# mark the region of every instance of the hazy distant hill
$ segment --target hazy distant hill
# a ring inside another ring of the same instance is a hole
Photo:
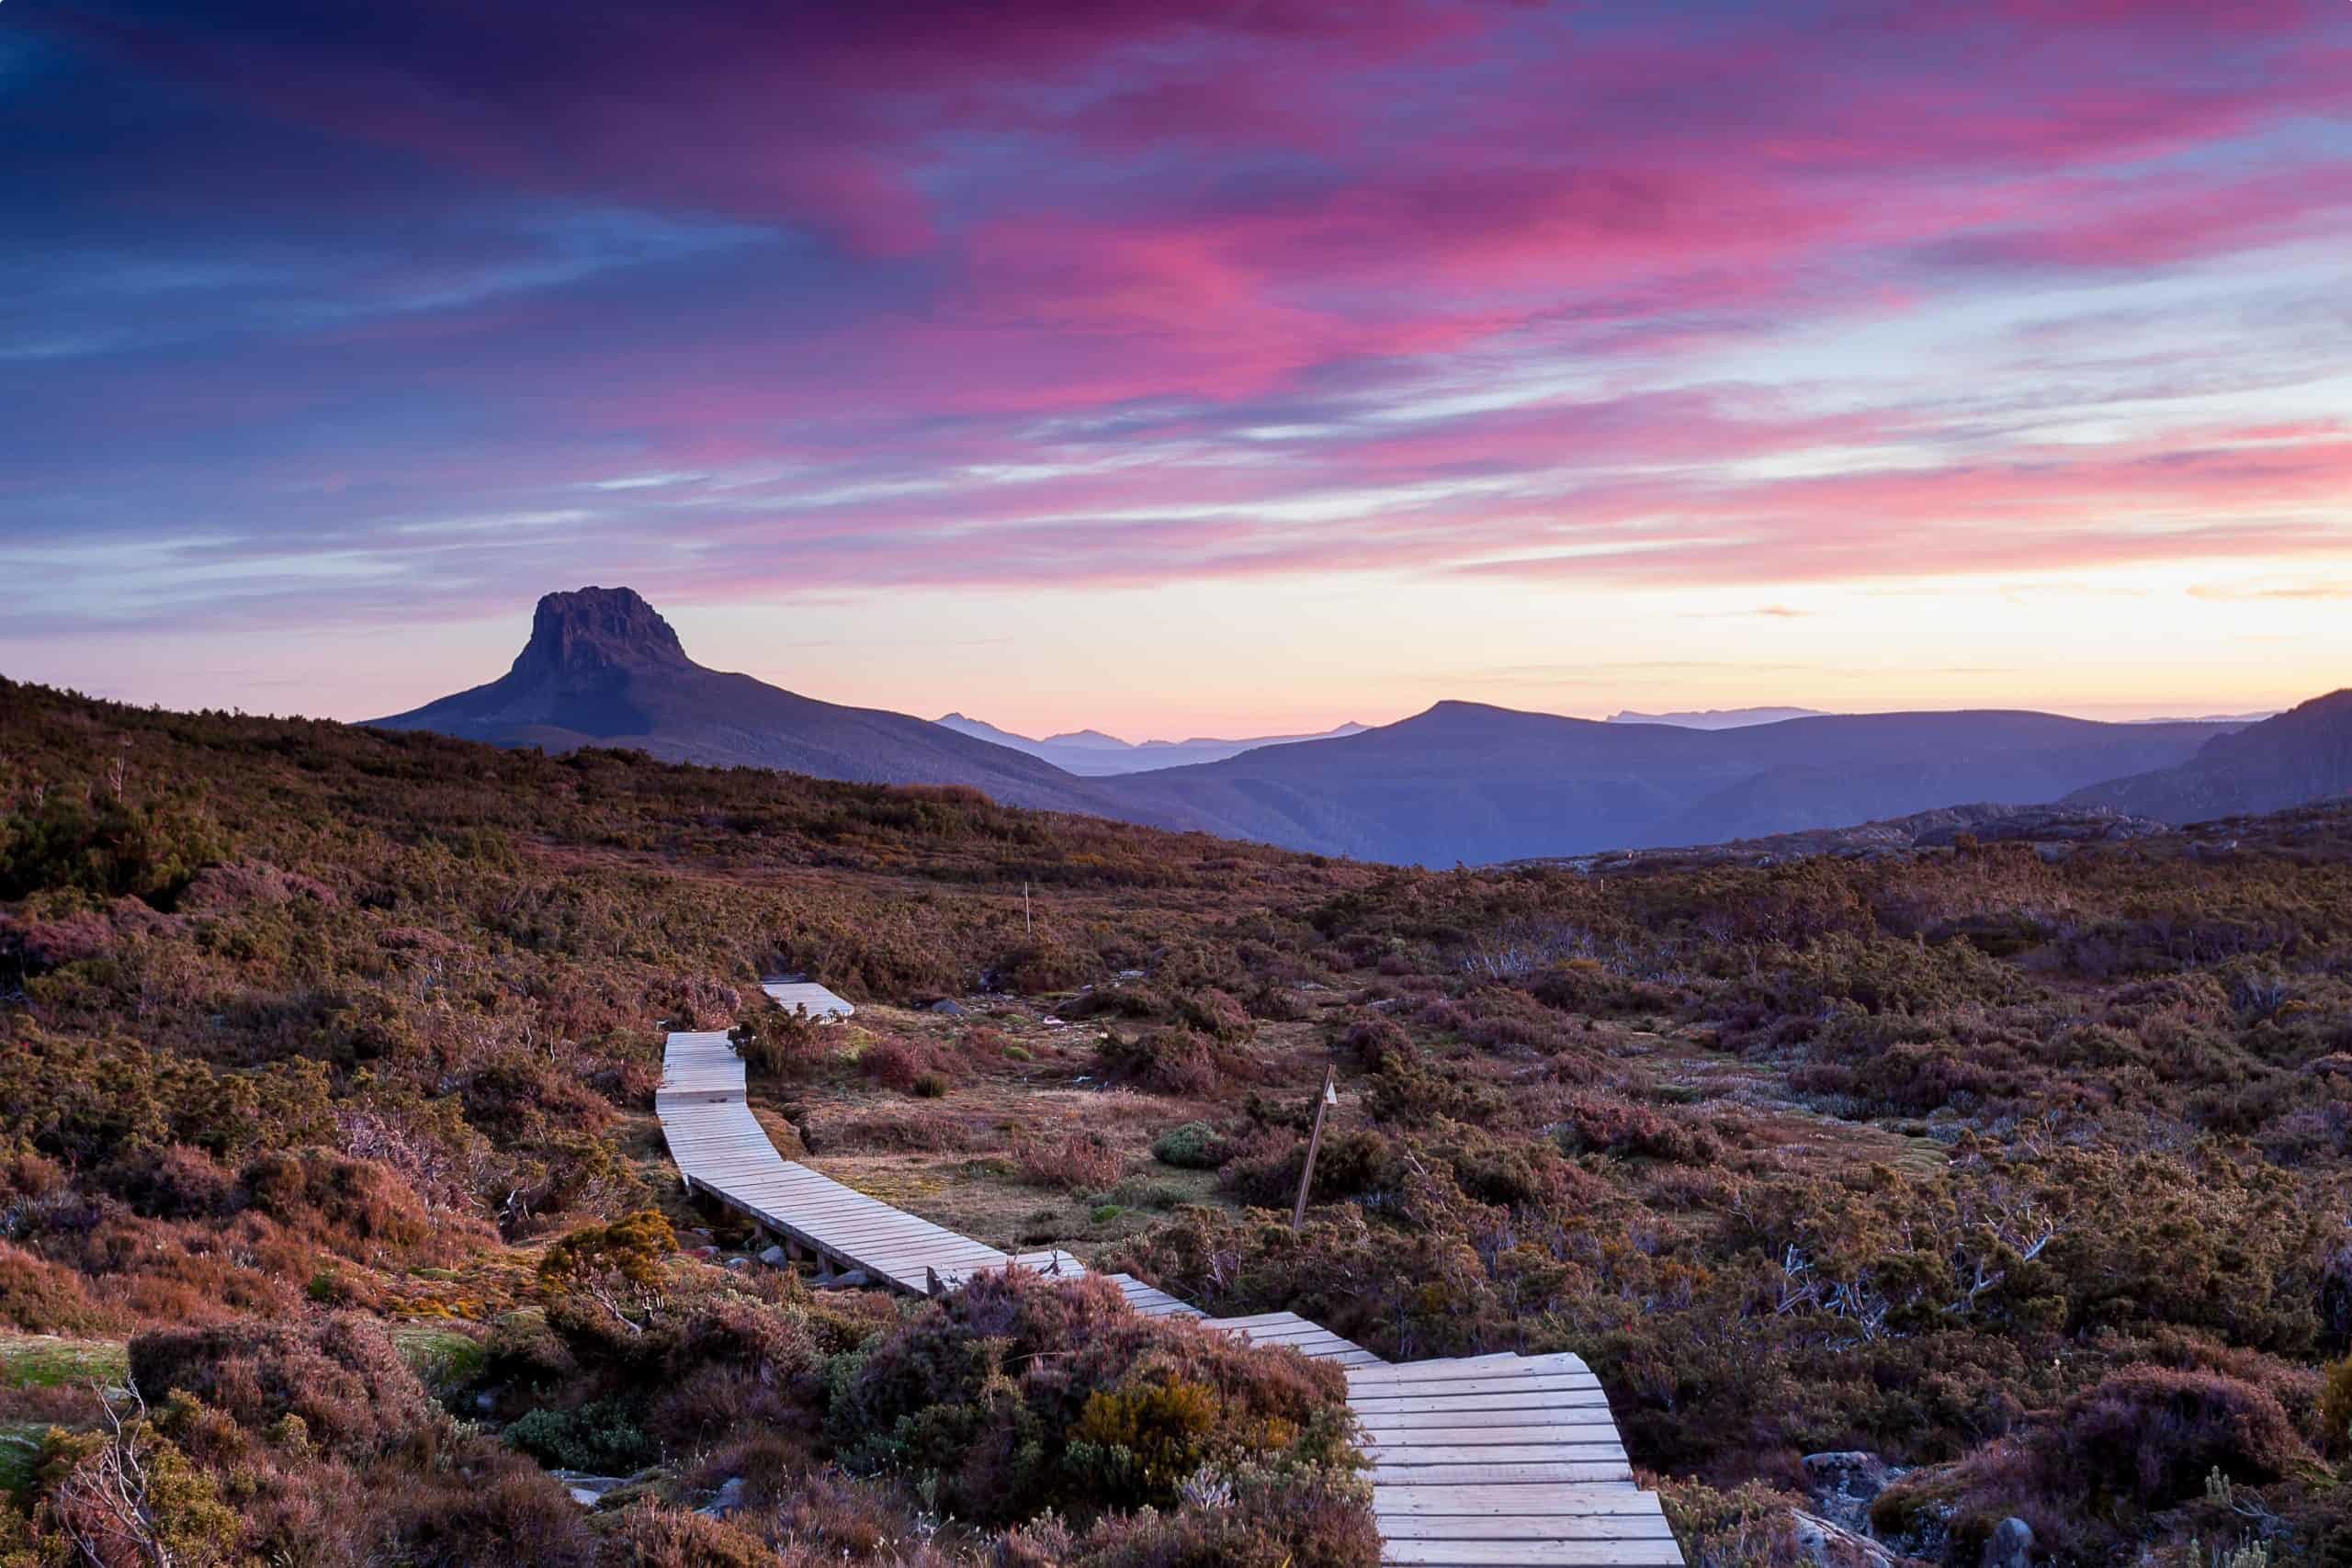
[[[2307,702],[2273,717],[2211,740],[2191,759],[2176,766],[2098,784],[2069,795],[2069,804],[2099,805],[2177,824],[2226,816],[2269,812],[2352,792],[2352,689],[2345,689]]]
[[[849,782],[966,784],[1010,805],[1110,814],[1113,808],[1079,781],[1028,755],[900,714],[834,705],[796,694],[742,674],[711,671],[691,660],[670,625],[633,590],[592,588],[547,595],[538,603],[529,640],[506,676],[391,717],[373,721],[378,728],[426,730],[507,746],[536,746],[556,753],[593,745],[639,750],[669,761],[777,768]]]
[[[1216,761],[1256,748],[1343,737],[1363,732],[1364,726],[1351,723],[1311,735],[1283,735],[1241,739],[1193,738],[1180,741],[1152,739],[1135,744],[1092,728],[1035,739],[1019,735],[958,713],[950,713],[937,721],[941,726],[1037,757],[1078,776],[1100,777]]]
[[[1220,762],[1103,782],[1130,815],[1281,844],[1367,858],[1445,865],[1757,837],[1887,818],[1969,800],[2050,801],[2102,779],[2184,762],[2223,727],[2106,724],[2034,713],[1989,711],[1818,716],[1724,730],[1595,722],[1449,701],[1399,723],[1343,739],[1261,749]]]
[[[1713,730],[1750,727],[1804,717],[1823,716],[1821,710],[1787,706],[1760,706],[1725,709],[1689,710],[1653,714],[1626,709],[1611,716],[1606,722],[1613,724],[1662,724],[1680,728]]]

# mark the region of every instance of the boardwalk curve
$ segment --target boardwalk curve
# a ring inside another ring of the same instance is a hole
[[[1396,1364],[1295,1314],[1284,1312],[1217,1319],[1130,1275],[1105,1275],[1136,1312],[1154,1317],[1182,1315],[1256,1345],[1289,1347],[1342,1367],[1368,1461],[1385,1563],[1478,1568],[1556,1564],[1588,1568],[1678,1568],[1684,1562],[1655,1495],[1637,1487],[1599,1381],[1577,1356],[1500,1354]],[[1019,1267],[1072,1278],[1088,1270],[1067,1251],[1008,1254],[892,1207],[781,1156],[748,1108],[743,1064],[723,1032],[671,1032],[655,1111],[686,1186],[734,1209],[817,1263],[821,1279],[853,1276],[916,1294],[936,1294],[980,1272]]]

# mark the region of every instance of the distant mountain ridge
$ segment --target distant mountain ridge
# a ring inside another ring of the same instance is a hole
[[[1257,750],[1220,762],[1103,781],[1134,818],[1153,822],[1188,822],[1229,836],[1370,859],[1450,865],[1756,838],[1893,818],[1971,800],[2050,801],[2105,779],[2182,763],[2227,726],[2106,724],[2044,714],[1999,710],[1818,716],[1720,730],[1599,722],[1446,701],[1414,717],[1350,738]]]
[[[1339,738],[1363,732],[1366,727],[1351,722],[1323,732],[1238,739],[1193,738],[1179,741],[1149,739],[1136,744],[1091,728],[1034,739],[958,713],[949,713],[936,721],[941,726],[1030,754],[1081,777],[1102,777],[1216,761],[1258,748]]]
[[[775,768],[854,783],[967,784],[1007,804],[1106,815],[1116,812],[1080,781],[1032,757],[900,714],[823,703],[739,674],[711,671],[689,659],[673,628],[639,594],[624,587],[546,594],[537,604],[530,638],[504,677],[372,723],[376,728],[426,730],[506,746],[535,746],[556,753],[591,745],[639,750],[669,761]]]
[[[1805,717],[1826,716],[1823,711],[1793,706],[1758,706],[1724,709],[1688,710],[1656,713],[1624,710],[1611,716],[1605,722],[1612,724],[1650,724],[1706,730],[1744,728]]]
[[[2216,738],[2182,764],[2094,784],[2068,795],[2066,804],[2107,807],[2177,825],[2227,816],[2261,814],[2352,793],[2352,687],[2311,700],[2261,722]]]
[[[1319,738],[1132,745],[1093,731],[1034,741],[956,716],[963,728],[894,713],[832,705],[695,663],[666,620],[631,590],[590,588],[541,599],[526,646],[502,678],[377,722],[511,746],[629,748],[674,761],[773,768],[850,782],[968,785],[1009,805],[1078,812],[1368,860],[1441,865],[1572,856],[1845,829],[1979,801],[2075,803],[2169,820],[2294,803],[2352,786],[2352,693],[2340,693],[2246,730],[2228,724],[2112,724],[2012,710],[1819,716],[1711,729],[1652,723],[1605,723],[1449,701],[1394,725]],[[1192,745],[1243,747],[1215,761],[1150,765]],[[1067,771],[1021,745],[1092,761],[1091,777]]]

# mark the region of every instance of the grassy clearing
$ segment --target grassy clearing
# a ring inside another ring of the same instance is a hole
[[[43,1389],[73,1386],[95,1382],[109,1387],[120,1385],[128,1377],[126,1347],[121,1341],[73,1339],[44,1336],[0,1336],[0,1385],[11,1389]]]

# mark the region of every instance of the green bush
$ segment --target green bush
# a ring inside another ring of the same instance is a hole
[[[1222,1164],[1229,1154],[1225,1141],[1212,1125],[1204,1122],[1191,1122],[1175,1126],[1161,1134],[1152,1144],[1152,1155],[1162,1163],[1182,1169],[1212,1169]]]
[[[569,1411],[543,1408],[530,1411],[507,1426],[503,1435],[512,1446],[549,1466],[600,1474],[629,1474],[660,1458],[659,1446],[641,1426],[641,1416],[627,1401],[607,1398]]]

